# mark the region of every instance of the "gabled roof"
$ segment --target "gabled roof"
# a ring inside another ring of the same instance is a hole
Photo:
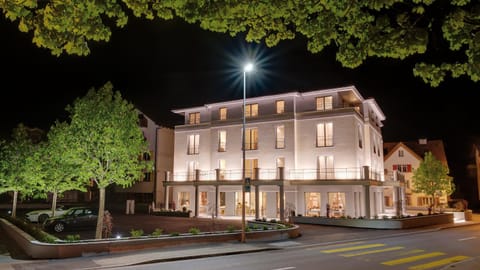
[[[442,164],[448,166],[444,145],[442,140],[429,140],[424,143],[419,143],[419,141],[395,142],[388,142],[384,143],[384,149],[386,153],[384,156],[384,160],[386,160],[394,153],[395,153],[398,148],[403,147],[418,159],[423,161],[424,154],[427,152],[431,152],[435,158],[442,162]]]

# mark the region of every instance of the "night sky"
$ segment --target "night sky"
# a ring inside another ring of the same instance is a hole
[[[236,37],[207,31],[180,21],[152,21],[130,18],[128,25],[122,29],[115,29],[109,43],[91,43],[91,55],[84,57],[63,55],[59,57],[52,56],[48,50],[32,45],[31,34],[19,33],[16,25],[0,17],[0,56],[2,67],[0,88],[2,97],[0,103],[1,116],[0,136],[8,136],[13,128],[20,122],[32,127],[48,129],[56,119],[65,120],[67,115],[64,109],[78,97],[82,97],[92,87],[98,88],[108,81],[112,82],[116,90],[159,124],[170,126],[178,122],[178,118],[169,111],[174,109],[242,98],[242,66],[246,58],[255,59],[256,71],[249,76],[247,95],[251,97],[293,91],[304,91],[351,85],[355,85],[365,98],[374,97],[386,116],[383,129],[384,142],[416,140],[421,137],[444,140],[452,175],[457,178],[463,177],[461,171],[468,153],[467,138],[480,135],[478,106],[480,98],[480,82],[474,83],[465,78],[449,79],[438,88],[431,88],[413,75],[412,68],[416,59],[412,57],[403,61],[387,59],[370,59],[358,69],[343,68],[335,59],[335,48],[328,48],[319,54],[312,54],[306,51],[305,40],[300,37],[293,41],[284,41],[274,48],[269,48],[264,45],[245,42],[242,35]]]

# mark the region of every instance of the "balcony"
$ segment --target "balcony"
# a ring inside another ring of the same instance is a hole
[[[316,180],[320,181],[325,180],[373,180],[382,181],[382,173],[373,170],[367,166],[363,167],[353,168],[313,169],[293,169],[285,170],[284,168],[270,169],[256,168],[252,170],[248,168],[245,172],[245,176],[255,180],[310,180],[308,181]],[[174,172],[173,177],[167,177],[168,181],[225,181],[242,180],[242,169],[232,170],[227,170],[215,169],[213,170],[196,170],[192,172],[182,171]]]

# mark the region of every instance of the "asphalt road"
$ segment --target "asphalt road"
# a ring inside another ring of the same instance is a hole
[[[409,234],[405,234],[400,237],[386,237],[369,240],[359,240],[342,243],[322,244],[313,244],[301,238],[286,242],[270,243],[282,249],[272,251],[179,261],[158,263],[116,268],[117,269],[142,270],[153,269],[172,270],[185,269],[208,270],[226,269],[233,270],[239,269],[260,270],[326,269],[340,270],[345,269],[367,270],[376,269],[387,269],[391,270],[404,269],[418,270],[423,269],[441,269],[474,270],[480,270],[480,225],[474,225],[443,230]]]

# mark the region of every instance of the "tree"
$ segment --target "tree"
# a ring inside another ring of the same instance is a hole
[[[419,165],[418,169],[414,170],[412,181],[413,179],[414,192],[423,193],[432,198],[433,202],[431,206],[434,211],[436,204],[436,195],[442,195],[444,194],[449,195],[453,193],[455,187],[452,181],[452,177],[449,176],[449,170],[447,166],[443,165],[440,161],[435,158],[431,152],[426,152],[423,160]]]
[[[46,188],[43,192],[46,198],[48,192],[52,194],[52,216],[55,216],[57,201],[58,196],[62,196],[65,191],[73,190],[86,191],[86,187],[85,182],[80,180],[77,176],[81,167],[81,162],[76,158],[76,154],[68,143],[75,134],[71,134],[67,123],[57,122],[51,128],[47,134],[48,140],[46,143],[42,144],[31,160],[31,172],[42,176]]]
[[[269,46],[275,46],[281,41],[303,36],[307,41],[307,49],[313,53],[321,52],[327,46],[337,46],[337,59],[345,67],[354,68],[359,66],[369,57],[383,57],[403,60],[414,55],[426,56],[419,59],[413,70],[415,76],[419,76],[427,83],[433,86],[438,86],[448,74],[454,78],[464,75],[475,81],[480,81],[480,2],[470,0],[368,0],[362,1],[328,0],[216,1],[181,0],[167,0],[163,1],[145,0],[69,1],[0,0],[0,8],[8,19],[18,22],[19,30],[25,32],[33,32],[33,42],[39,47],[47,48],[55,55],[67,54],[86,55],[90,53],[89,44],[93,41],[110,41],[112,21],[118,27],[126,26],[130,12],[136,17],[171,19],[178,17],[190,23],[198,23],[201,28],[217,32],[228,33],[233,36],[239,33],[246,33],[246,41],[264,42]]]
[[[146,170],[151,170],[153,165],[151,161],[145,161],[140,158],[143,154],[149,152],[147,143],[139,126],[138,114],[134,106],[122,98],[120,92],[113,90],[113,85],[109,82],[96,91],[93,87],[83,98],[76,99],[72,106],[67,106],[67,110],[70,114],[69,137],[64,138],[71,149],[69,152],[74,155],[75,163],[79,165],[80,170],[77,171],[77,178],[87,184],[94,183],[99,190],[99,206],[96,233],[96,239],[102,238],[103,219],[105,207],[105,189],[113,183],[123,187],[127,187],[138,181]]]
[[[23,198],[29,196],[38,194],[37,190],[43,190],[44,188],[43,183],[38,176],[31,173],[29,164],[31,158],[34,154],[37,148],[32,139],[29,135],[28,130],[23,124],[19,124],[12,132],[12,136],[10,141],[2,145],[0,157],[0,193],[9,192],[13,192],[12,211],[12,217],[16,217],[16,211],[18,198],[19,194]]]

